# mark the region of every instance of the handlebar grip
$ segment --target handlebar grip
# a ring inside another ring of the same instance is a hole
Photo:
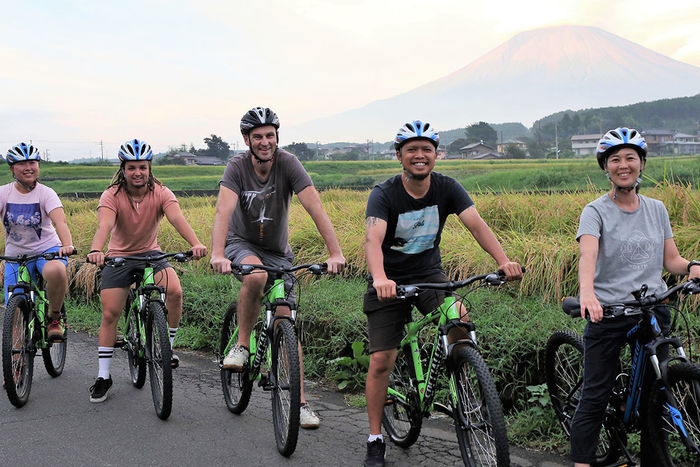
[[[575,297],[565,297],[562,301],[561,305],[564,312],[565,312],[574,318],[581,316],[581,307],[579,299]]]

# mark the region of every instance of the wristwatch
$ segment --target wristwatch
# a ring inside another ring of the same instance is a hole
[[[700,261],[696,260],[693,260],[689,262],[687,269],[689,274],[690,272],[691,267],[696,266],[700,266]]]

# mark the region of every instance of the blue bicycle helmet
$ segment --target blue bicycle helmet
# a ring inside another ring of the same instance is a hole
[[[394,142],[396,150],[399,150],[407,141],[419,138],[428,140],[437,148],[439,144],[439,136],[438,132],[434,130],[428,122],[423,122],[419,120],[405,123],[398,131]]]
[[[17,162],[28,160],[35,160],[40,161],[40,154],[38,149],[32,145],[22,142],[7,150],[6,160],[9,165],[12,165]]]
[[[647,151],[646,152],[647,144],[641,133],[634,129],[630,129],[623,127],[608,131],[599,141],[596,152],[598,162],[601,169],[605,170],[605,164],[609,156],[614,152],[620,149],[627,147],[634,149],[638,153],[641,160],[645,162]]]
[[[144,161],[142,160],[150,161],[152,158],[152,150],[150,145],[144,141],[141,141],[137,139],[133,139],[125,142],[121,147],[118,154],[119,159],[123,162],[128,161]]]

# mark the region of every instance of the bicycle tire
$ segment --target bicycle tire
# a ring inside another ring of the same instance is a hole
[[[510,461],[508,440],[501,402],[487,366],[480,353],[468,344],[453,349],[449,357],[449,367],[455,386],[456,406],[453,406],[453,415],[458,442],[463,461],[466,466],[481,466],[485,465],[502,466],[510,466]]]
[[[220,374],[222,386],[222,390],[228,410],[235,414],[240,414],[245,411],[249,403],[253,387],[253,382],[250,377],[250,366],[246,365],[242,372],[233,372],[221,367]],[[229,306],[225,315],[220,338],[219,347],[219,362],[221,366],[225,357],[226,347],[232,336],[237,335],[237,304],[234,300]],[[257,337],[253,334],[251,337],[251,342]]]
[[[42,357],[47,373],[52,377],[57,377],[61,375],[65,366],[68,342],[66,338],[61,341],[46,342],[46,347],[42,349]],[[61,310],[61,319],[64,324],[66,323],[66,316],[65,303]]]
[[[5,384],[5,389],[9,400],[15,407],[22,407],[28,400],[32,385],[34,352],[32,348],[32,338],[29,334],[28,326],[29,306],[24,295],[12,295],[5,308],[3,327],[2,356],[3,376]]]
[[[133,303],[136,298],[135,291],[131,288],[125,305],[124,316],[127,321],[126,326],[126,332],[124,337],[130,375],[133,386],[140,389],[144,386],[146,378],[146,369],[147,365],[145,355],[145,351],[141,343],[141,338],[138,331],[138,309],[131,309]]]
[[[276,322],[272,350],[272,361],[270,382],[272,389],[272,410],[276,441],[278,450],[283,456],[288,457],[294,452],[297,442],[300,423],[300,396],[301,392],[300,367],[297,336],[293,324],[285,318]]]
[[[421,430],[423,417],[417,390],[414,385],[413,373],[409,368],[406,356],[411,354],[400,350],[389,378],[389,386],[404,397],[406,401],[388,395],[383,409],[382,423],[389,437],[393,443],[403,448],[408,448],[416,442]]]
[[[548,340],[545,353],[546,381],[551,402],[557,418],[566,436],[570,439],[570,430],[573,417],[580,398],[583,384],[583,340],[581,336],[571,331],[564,330],[553,333]],[[605,418],[596,449],[596,460],[593,465],[608,465],[614,463],[619,457],[622,451],[614,439],[619,438],[622,444],[626,445],[627,439],[626,434],[623,430],[614,428],[623,426],[621,421],[610,420],[609,414]]]
[[[163,420],[169,417],[172,407],[172,371],[171,364],[172,354],[170,346],[167,321],[164,306],[159,302],[150,302],[147,325],[147,359],[149,371],[149,377],[154,406],[158,417]]]
[[[661,466],[673,466],[698,465],[700,461],[700,456],[687,450],[679,433],[675,427],[667,403],[666,393],[657,382],[655,386],[648,394],[647,426],[651,432],[648,441],[657,454],[656,459]],[[697,446],[700,446],[700,366],[690,363],[678,363],[668,368],[668,387],[675,400],[675,406],[683,420],[683,424],[689,440]]]

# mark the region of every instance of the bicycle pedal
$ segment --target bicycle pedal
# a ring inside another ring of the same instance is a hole
[[[120,336],[119,335],[116,339],[114,346],[114,348],[123,348],[126,344],[126,342],[124,338]]]

